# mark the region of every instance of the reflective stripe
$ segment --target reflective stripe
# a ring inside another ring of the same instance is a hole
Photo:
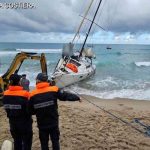
[[[6,109],[17,109],[15,110],[20,109],[21,109],[21,105],[15,105],[9,104],[5,104],[4,107]]]
[[[49,101],[47,102],[39,103],[34,105],[35,110],[36,109],[46,107],[52,105],[54,105],[54,101]]]

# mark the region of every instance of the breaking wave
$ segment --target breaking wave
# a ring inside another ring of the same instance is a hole
[[[24,52],[29,52],[42,53],[61,53],[62,50],[60,49],[18,49],[15,51]]]
[[[150,66],[150,62],[135,62],[135,65],[139,67],[142,66]]]

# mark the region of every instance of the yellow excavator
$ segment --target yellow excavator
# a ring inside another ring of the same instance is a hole
[[[41,65],[41,70],[42,72],[47,74],[47,67],[46,58],[44,53],[40,54],[34,53],[31,53],[21,52],[17,54],[13,60],[10,66],[5,74],[0,77],[0,99],[2,99],[4,89],[5,90],[6,90],[9,84],[9,77],[12,76],[10,75],[15,73],[17,74],[20,68],[24,61],[24,60],[28,59],[35,60],[39,60]]]

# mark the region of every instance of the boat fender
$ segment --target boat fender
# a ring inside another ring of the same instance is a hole
[[[78,70],[77,66],[71,63],[67,63],[66,66],[68,68],[74,72],[77,73],[78,71]]]

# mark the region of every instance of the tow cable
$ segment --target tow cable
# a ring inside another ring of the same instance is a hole
[[[147,125],[142,122],[141,122],[139,118],[134,118],[133,121],[138,124],[142,127],[145,127],[143,129],[145,130],[145,134],[150,137],[150,126]]]
[[[114,118],[116,118],[118,120],[131,127],[135,130],[144,135],[150,137],[150,126],[147,126],[145,125],[140,122],[141,125],[145,127],[146,127],[146,132],[145,132],[142,130],[134,126],[134,125],[127,121],[123,119],[122,118],[115,115],[107,110],[106,110],[103,108],[97,105],[86,98],[82,96],[79,96],[83,98],[91,104],[100,109],[101,110],[102,110],[106,113],[113,117]],[[138,122],[139,124],[139,121]]]

